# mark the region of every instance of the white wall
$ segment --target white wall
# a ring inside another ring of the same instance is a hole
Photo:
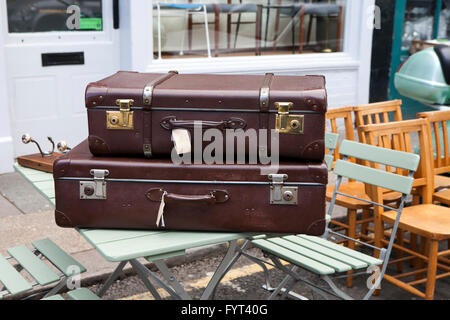
[[[10,117],[9,113],[7,92],[6,77],[6,71],[4,49],[2,24],[0,22],[0,112],[2,123],[0,126],[0,174],[2,173],[9,172],[13,170],[13,146],[11,134]]]

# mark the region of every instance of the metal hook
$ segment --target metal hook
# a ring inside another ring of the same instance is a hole
[[[71,149],[65,141],[62,140],[57,143],[57,149],[62,153],[66,153],[70,151]]]
[[[45,152],[43,152],[39,144],[34,140],[32,138],[29,134],[24,134],[22,137],[22,142],[25,144],[27,144],[31,142],[35,144],[36,144],[42,157],[46,157],[51,156],[54,152],[55,144],[52,138],[51,137],[47,137],[51,144],[52,144],[52,148],[51,151]]]

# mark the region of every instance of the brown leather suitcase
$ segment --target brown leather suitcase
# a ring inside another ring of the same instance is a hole
[[[245,133],[252,129],[265,129],[267,133],[257,131],[257,143],[244,142],[246,146],[245,154],[262,155],[271,154],[271,130],[279,131],[279,158],[314,161],[322,161],[324,156],[325,115],[327,108],[327,98],[324,76],[315,76],[239,75],[185,74],[173,72],[162,74],[127,72],[121,71],[105,79],[89,84],[86,90],[86,102],[89,124],[89,145],[92,153],[99,156],[114,155],[169,156],[172,151],[171,133],[173,129],[187,129],[192,139],[195,123],[201,123],[203,129],[217,129],[221,131],[243,129]],[[192,141],[191,150],[202,150],[209,142],[196,142]],[[227,139],[233,139],[236,147],[238,139],[224,137],[224,147]],[[195,148],[195,143],[203,145],[198,149]]]
[[[322,235],[325,229],[325,193],[328,175],[325,163],[303,163],[285,162],[281,163],[277,174],[261,175],[261,165],[175,165],[168,159],[123,158],[115,157],[94,157],[89,151],[87,139],[85,141],[71,151],[55,161],[54,170],[56,205],[55,216],[57,224],[62,227],[84,227],[107,228],[183,230],[284,233],[299,233],[313,235]],[[157,219],[163,193],[165,205],[158,226]]]

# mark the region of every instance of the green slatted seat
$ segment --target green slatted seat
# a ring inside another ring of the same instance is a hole
[[[7,250],[10,255],[26,270],[27,270],[40,285],[46,285],[58,281],[60,277],[52,270],[41,260],[26,247],[22,245],[17,247],[11,248]]]
[[[51,296],[46,298],[40,299],[42,300],[57,301],[64,301],[65,299],[60,295],[53,295],[55,296]]]
[[[50,261],[62,272],[67,276],[73,275],[74,270],[79,270],[80,273],[87,271],[84,267],[49,239],[43,239],[41,240],[35,241],[31,244],[38,250]]]
[[[335,232],[327,228],[323,237],[303,235],[291,235],[266,239],[257,239],[252,241],[253,245],[261,249],[272,261],[277,268],[287,275],[273,292],[270,298],[274,298],[282,292],[299,298],[303,297],[291,292],[292,287],[298,282],[304,282],[311,288],[325,297],[331,295],[346,299],[352,299],[347,294],[340,290],[332,280],[336,277],[345,277],[354,275],[348,272],[354,270],[365,275],[369,267],[382,266],[376,282],[363,298],[369,299],[381,281],[386,270],[399,222],[400,215],[407,195],[411,192],[414,179],[413,174],[417,168],[420,160],[419,156],[415,154],[396,151],[350,141],[344,140],[340,147],[339,153],[344,156],[342,160],[337,160],[334,167],[334,172],[337,176],[337,180],[327,217],[328,222],[334,207],[336,195],[349,196],[338,191],[343,177],[402,193],[402,199],[399,209],[387,208],[381,198],[379,203],[368,201],[372,205],[382,207],[397,212],[397,218],[394,223],[387,249],[375,247]],[[343,246],[326,239],[329,234],[352,241],[358,242],[362,245],[379,252],[383,259],[377,259],[370,255]],[[404,169],[409,172],[409,176],[404,176],[347,161],[349,157],[377,163],[386,166]],[[328,284],[331,290],[324,289],[310,282],[299,273],[297,269],[303,269],[317,275]],[[327,133],[326,145],[337,141],[336,136],[330,137]],[[289,262],[294,267],[287,267],[279,259]],[[245,255],[255,261],[259,259],[257,258],[245,253]],[[326,160],[330,165],[333,160],[330,156]],[[329,147],[331,155],[336,144]],[[265,288],[271,288],[267,281],[267,274]],[[362,199],[357,200],[366,201]]]
[[[100,297],[99,297],[86,288],[81,288],[76,290],[68,292],[67,294],[71,299],[76,300],[101,300]]]
[[[20,294],[29,290],[32,288],[31,284],[23,278],[20,274],[4,257],[0,255],[0,281],[6,288],[11,294]]]
[[[86,269],[57,245],[49,239],[44,239],[33,242],[34,249],[30,249],[23,245],[7,249],[9,257],[0,256],[0,299],[7,295],[17,295],[24,294],[35,286],[39,285],[44,286],[56,284],[47,295],[52,295],[62,288],[65,284],[65,280],[69,277],[86,271]],[[33,279],[26,280],[21,270],[25,270]],[[17,262],[13,264],[11,259],[13,259]],[[59,299],[56,295],[53,299]],[[58,273],[57,269],[62,271]]]
[[[101,300],[101,298],[96,295],[86,288],[81,288],[71,291],[67,292],[68,300]],[[44,300],[49,300],[64,301],[65,299],[60,295],[55,295],[45,298],[41,299]]]

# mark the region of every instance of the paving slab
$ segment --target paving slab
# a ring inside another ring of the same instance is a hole
[[[61,228],[57,226],[54,220],[54,211],[46,211],[31,214],[10,216],[0,218],[0,253],[6,254],[6,249],[15,246],[23,244],[29,246],[33,241],[45,238],[49,238],[67,252],[71,254],[88,250],[93,247],[75,230],[70,228]]]
[[[21,215],[22,213],[18,208],[14,206],[11,202],[4,197],[0,195],[0,217],[12,216]]]
[[[19,173],[15,172],[6,174],[0,175],[0,194],[7,199],[22,212],[26,214],[51,210],[55,207],[46,199],[24,178]]]

